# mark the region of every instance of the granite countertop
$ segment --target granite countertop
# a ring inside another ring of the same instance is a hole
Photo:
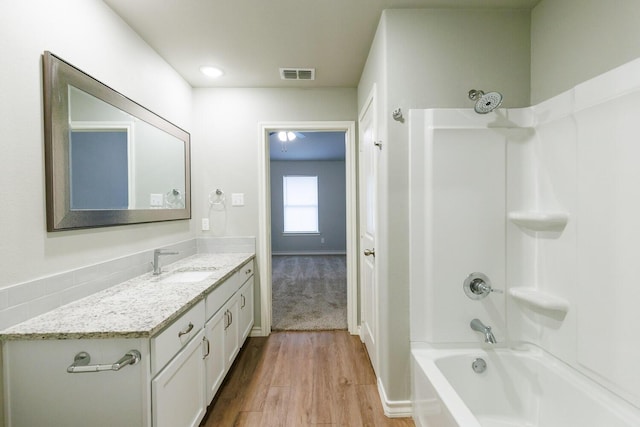
[[[93,338],[146,338],[154,335],[198,302],[239,269],[246,262],[255,257],[253,253],[217,253],[195,255],[165,266],[161,275],[155,276],[151,273],[142,275],[28,320],[0,332],[0,339],[7,340],[82,339]],[[183,271],[211,271],[210,275],[196,282],[183,283],[171,281],[171,274]]]

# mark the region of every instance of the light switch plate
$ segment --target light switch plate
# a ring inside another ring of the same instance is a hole
[[[150,206],[153,207],[162,207],[164,202],[163,194],[159,193],[151,193],[150,196]]]
[[[232,206],[244,206],[244,193],[232,193]]]
[[[202,222],[201,227],[202,231],[206,231],[210,230],[210,226],[209,219],[207,218],[202,218]]]

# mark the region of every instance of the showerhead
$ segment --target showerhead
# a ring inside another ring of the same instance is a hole
[[[503,97],[499,92],[490,92],[485,94],[482,90],[471,89],[468,95],[470,99],[476,102],[474,109],[477,113],[481,114],[485,114],[490,112],[497,108],[501,105]]]

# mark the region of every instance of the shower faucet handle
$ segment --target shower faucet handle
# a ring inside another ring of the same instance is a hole
[[[470,299],[477,300],[484,298],[493,292],[499,293],[503,293],[503,290],[493,289],[490,280],[484,273],[474,272],[467,277],[463,283],[463,289],[465,293]]]

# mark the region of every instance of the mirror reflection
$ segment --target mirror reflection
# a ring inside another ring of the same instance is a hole
[[[47,224],[48,231],[190,218],[190,138],[189,134],[50,53],[44,52],[45,149],[47,188]]]
[[[69,86],[70,172],[71,209],[121,209],[184,208],[185,164],[183,141],[75,87]]]

